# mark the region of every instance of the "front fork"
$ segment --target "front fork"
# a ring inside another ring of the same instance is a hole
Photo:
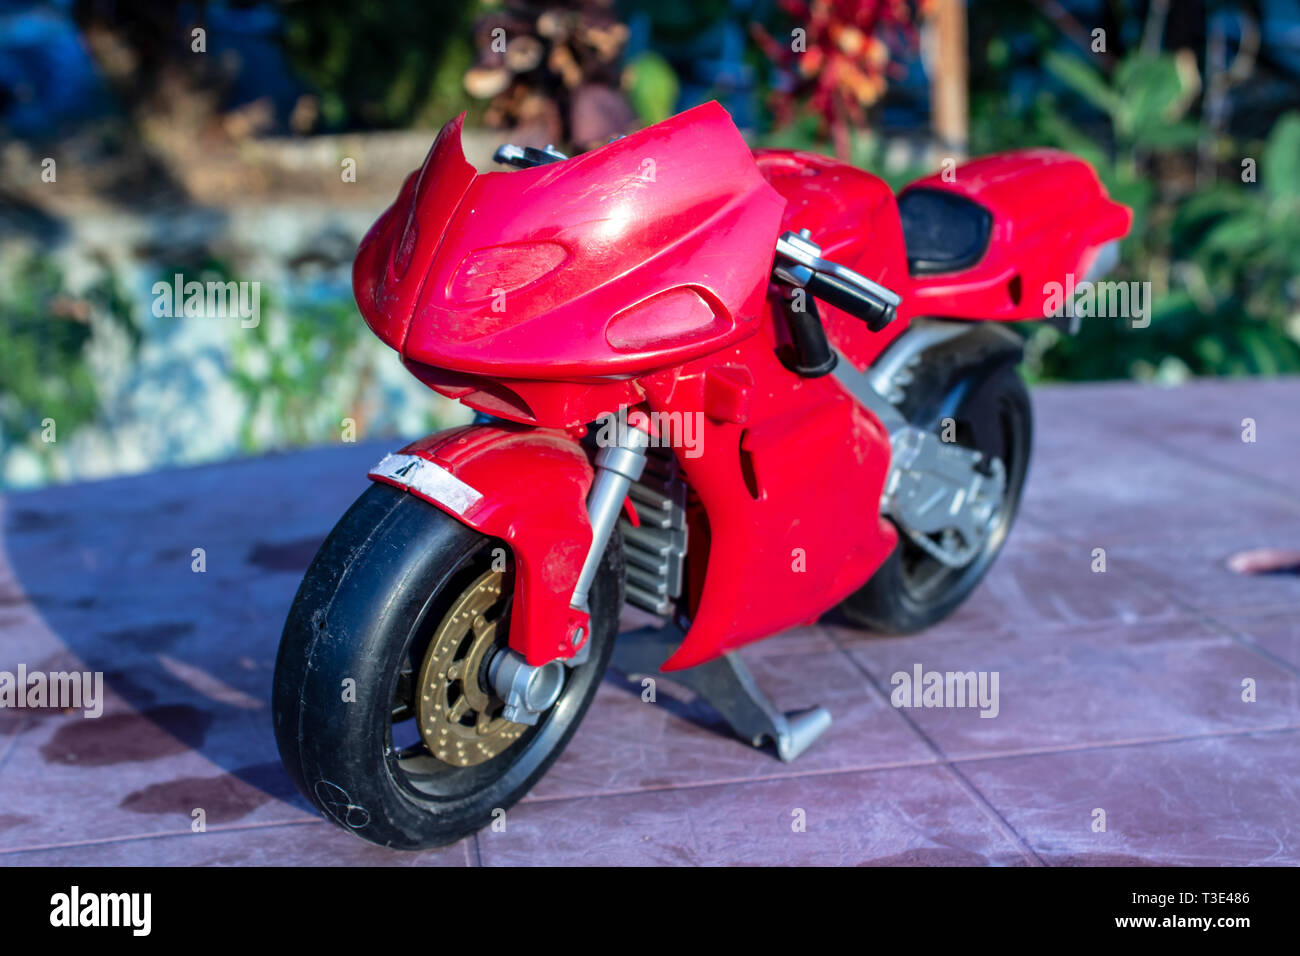
[[[646,455],[651,439],[647,433],[629,424],[620,416],[617,420],[615,443],[600,448],[595,458],[595,474],[588,498],[588,515],[593,534],[592,543],[580,573],[571,603],[572,607],[589,613],[588,595],[613,528],[620,514],[632,483],[640,479],[646,463]],[[580,653],[585,654],[589,644],[585,644]]]
[[[587,511],[592,533],[592,539],[569,605],[589,616],[589,593],[615,525],[621,513],[631,485],[642,476],[651,439],[646,432],[627,423],[624,416],[618,415],[614,424],[614,442],[600,447],[595,458],[595,473],[588,496]],[[532,725],[556,701],[563,686],[563,668],[581,666],[589,660],[592,644],[591,635],[579,632],[573,636],[573,643],[582,645],[574,655],[563,661],[555,660],[539,666],[531,666],[515,651],[507,648],[498,652],[489,664],[488,676],[496,693],[507,703],[503,715],[506,719]]]

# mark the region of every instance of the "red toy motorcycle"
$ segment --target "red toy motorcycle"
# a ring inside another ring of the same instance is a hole
[[[274,718],[280,754],[299,788],[324,814],[367,841],[408,850],[445,844],[471,833],[518,800],[554,761],[576,729],[610,661],[627,674],[668,672],[708,700],[743,738],[793,760],[831,721],[824,709],[781,715],[764,698],[732,650],[840,607],[847,620],[876,631],[915,632],[944,618],[973,590],[998,553],[1015,515],[1030,455],[1031,403],[1016,371],[1022,338],[989,320],[1044,319],[1045,285],[1101,269],[1130,224],[1129,210],[1109,200],[1087,163],[1055,151],[1030,150],[976,160],[893,193],[879,178],[816,154],[748,149],[724,109],[712,102],[572,159],[554,151],[503,147],[496,158],[519,169],[479,175],[461,154],[459,118],[442,129],[423,164],[361,243],[354,267],[354,293],[367,324],[428,387],[480,412],[474,424],[422,438],[376,464],[372,484],[336,526],[306,574],[286,624],[275,673]],[[660,624],[616,637],[624,602],[657,616]]]

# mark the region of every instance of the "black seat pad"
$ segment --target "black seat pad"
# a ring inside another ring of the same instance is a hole
[[[899,197],[898,204],[910,272],[914,275],[929,275],[956,272],[974,265],[983,255],[990,240],[992,217],[986,208],[959,194],[936,189],[919,188],[906,191]]]

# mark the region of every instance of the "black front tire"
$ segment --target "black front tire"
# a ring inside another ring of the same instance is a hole
[[[938,431],[944,418],[951,417],[956,421],[958,443],[984,452],[985,458],[1000,457],[1006,469],[1006,485],[998,519],[983,547],[965,567],[946,569],[900,532],[898,546],[867,583],[838,607],[850,623],[881,633],[904,634],[919,632],[946,618],[974,591],[997,557],[1016,516],[1028,468],[1032,442],[1032,411],[1028,391],[1013,365],[1005,364],[958,378],[933,400],[904,411],[916,426]]]
[[[578,726],[605,671],[616,635],[623,591],[623,548],[616,531],[590,593],[592,645],[588,662],[568,671],[561,696],[540,721],[499,754],[480,765],[454,768],[438,762],[418,740],[407,747],[395,742],[395,696],[430,634],[459,592],[490,566],[497,541],[472,530],[426,502],[384,484],[374,484],[356,501],[327,538],[304,578],[287,619],[276,664],[273,704],[275,733],[283,763],[299,789],[323,815],[356,836],[382,846],[412,850],[448,845],[494,821],[494,816],[515,804],[556,760]]]

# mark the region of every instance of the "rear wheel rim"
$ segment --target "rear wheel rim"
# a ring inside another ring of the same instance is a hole
[[[902,583],[909,597],[917,603],[932,603],[938,595],[959,590],[968,576],[981,574],[1000,549],[1014,519],[1015,507],[1024,472],[1016,418],[1017,412],[1006,391],[1000,391],[993,399],[996,405],[997,429],[991,437],[986,429],[980,429],[980,441],[971,437],[970,419],[954,415],[958,428],[958,444],[982,452],[985,462],[1000,458],[1007,473],[1002,498],[983,546],[965,566],[954,568],[944,565],[900,533]]]

